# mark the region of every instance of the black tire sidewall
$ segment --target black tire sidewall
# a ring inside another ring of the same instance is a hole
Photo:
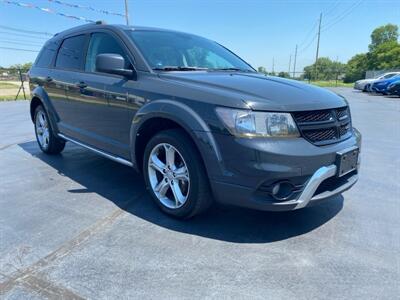
[[[143,168],[143,172],[146,186],[157,205],[166,213],[175,217],[182,218],[191,216],[197,205],[200,184],[204,179],[204,173],[201,159],[192,141],[186,135],[183,131],[175,130],[168,130],[159,133],[152,138],[146,146],[144,155]],[[184,205],[176,209],[172,209],[165,206],[159,201],[152,189],[149,178],[148,169],[148,162],[150,154],[154,147],[162,143],[167,143],[175,147],[179,152],[183,158],[187,166],[189,174],[190,182],[189,195]]]

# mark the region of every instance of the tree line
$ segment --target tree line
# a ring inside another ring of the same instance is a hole
[[[371,34],[371,42],[369,45],[367,53],[356,54],[346,63],[334,61],[327,57],[320,57],[314,64],[304,67],[304,73],[298,78],[304,80],[330,80],[341,79],[345,82],[353,82],[357,80],[365,78],[366,71],[371,70],[375,70],[400,69],[400,44],[398,41],[399,35],[398,26],[393,24],[389,24],[375,28]],[[289,77],[288,72],[281,72],[277,74],[268,73],[264,67],[259,67],[258,71],[266,74],[275,75],[282,77]]]

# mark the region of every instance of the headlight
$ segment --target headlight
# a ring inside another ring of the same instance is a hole
[[[247,110],[242,110],[218,107],[216,110],[217,114],[231,134],[241,137],[300,137],[299,133],[291,114],[287,113],[269,112],[255,112]]]

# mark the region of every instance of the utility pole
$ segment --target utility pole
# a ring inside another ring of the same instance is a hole
[[[293,78],[295,78],[296,65],[297,55],[297,49],[298,45],[296,43],[295,52],[294,61],[293,74]]]
[[[318,34],[317,45],[316,54],[316,58],[314,67],[315,79],[317,79],[317,73],[318,69],[317,68],[317,64],[319,53],[320,37],[321,29],[322,17],[322,13],[320,13],[319,23]]]
[[[130,26],[129,25],[129,20],[128,5],[128,0],[125,0],[125,11],[126,25]]]
[[[275,63],[274,58],[273,56],[272,65],[272,70],[273,76],[275,74],[274,69],[274,65]]]
[[[292,54],[291,56],[290,54],[289,63],[289,67],[288,72],[290,78],[291,63]]]

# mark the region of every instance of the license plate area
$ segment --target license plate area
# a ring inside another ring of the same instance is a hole
[[[359,148],[357,147],[352,147],[354,148],[347,149],[341,152],[337,152],[337,163],[338,171],[337,176],[340,177],[345,175],[353,171],[357,168],[358,157],[359,153]]]

